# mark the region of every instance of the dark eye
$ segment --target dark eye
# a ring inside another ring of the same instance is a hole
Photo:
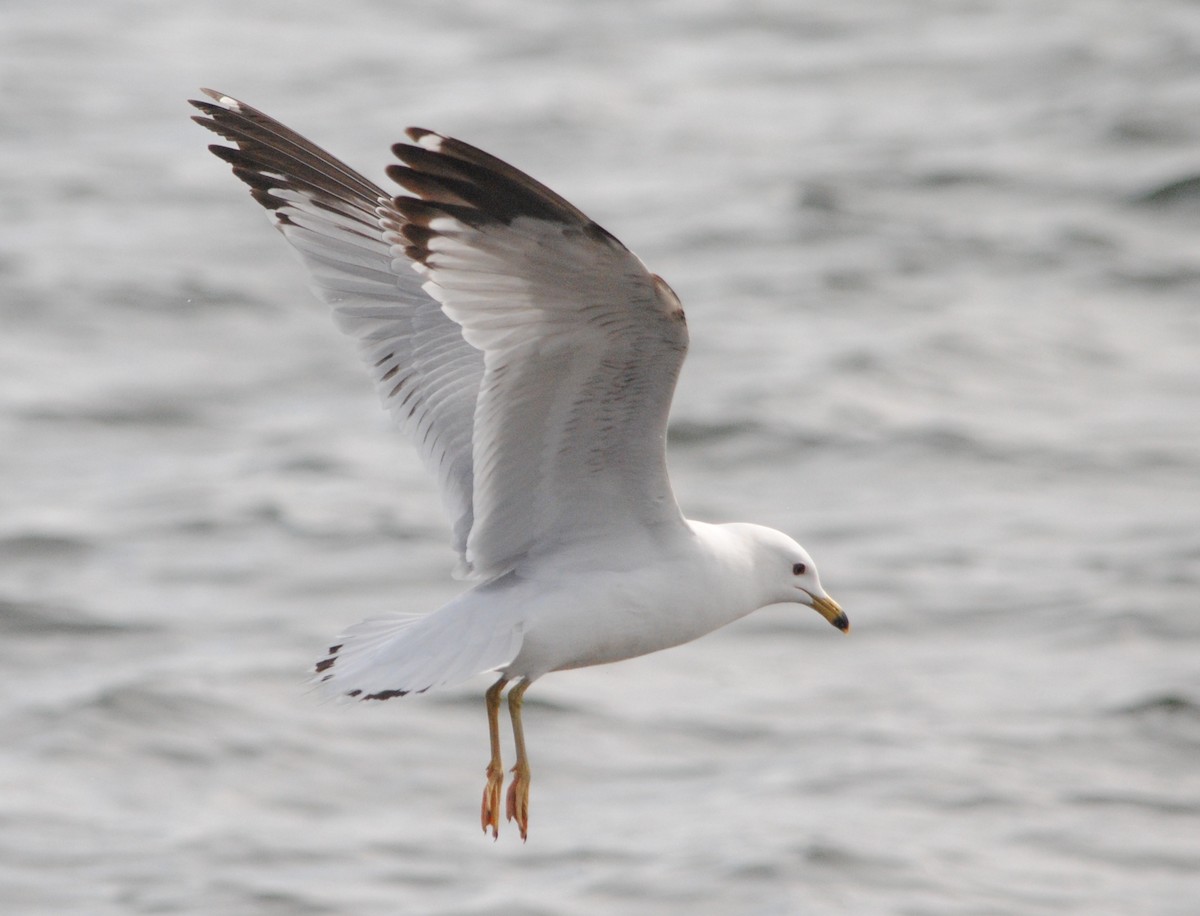
[[[792,565],[793,575],[799,576],[805,574],[807,568],[805,563],[802,562],[798,562]]]

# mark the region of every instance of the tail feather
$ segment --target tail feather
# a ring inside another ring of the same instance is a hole
[[[476,675],[504,667],[516,657],[522,642],[521,629],[494,617],[465,619],[452,605],[430,615],[392,614],[369,619],[350,627],[316,664],[313,681],[327,693],[363,700],[380,700],[457,684]]]

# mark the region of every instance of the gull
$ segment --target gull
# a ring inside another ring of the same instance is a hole
[[[428,130],[409,127],[386,172],[402,193],[387,192],[282,123],[229,96],[206,89],[194,120],[233,144],[208,147],[244,182],[303,261],[314,293],[330,306],[341,330],[357,340],[382,402],[437,480],[458,557],[457,575],[476,584],[430,615],[396,613],[354,624],[316,663],[314,677],[327,691],[361,701],[380,701],[453,685],[483,673],[499,674],[485,696],[491,754],[481,806],[482,829],[497,837],[503,781],[499,717],[505,687],[516,755],[504,813],[527,839],[531,773],[522,724],[522,702],[530,685],[549,672],[620,661],[689,642],[765,606],[788,602],[812,608],[839,630],[849,631],[848,617],[822,587],[816,566],[806,550],[783,532],[749,523],[711,524],[684,518],[674,497],[665,463],[669,406],[689,341],[684,313],[676,293],[615,237],[553,191],[510,165],[466,143]]]

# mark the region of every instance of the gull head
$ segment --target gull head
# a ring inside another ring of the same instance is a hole
[[[839,605],[822,587],[816,565],[803,547],[785,534],[777,530],[757,525],[740,524],[733,526],[751,547],[755,579],[766,591],[767,603],[798,603],[814,609],[832,625],[843,632],[849,632],[849,620]]]

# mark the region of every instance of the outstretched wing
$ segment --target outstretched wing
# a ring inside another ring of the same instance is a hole
[[[498,575],[527,558],[593,537],[618,542],[624,533],[683,523],[669,483],[665,461],[667,416],[674,387],[688,346],[684,314],[674,293],[620,242],[555,193],[505,163],[466,144],[425,130],[409,129],[410,143],[392,148],[403,164],[390,167],[387,174],[414,196],[392,201],[402,219],[384,219],[387,240],[425,276],[424,288],[462,328],[465,339],[484,353],[484,369],[473,425],[474,521],[467,543],[467,562],[483,575]]]
[[[214,102],[191,101],[204,115],[193,119],[237,146],[211,145],[212,152],[233,166],[234,174],[249,186],[253,197],[269,211],[275,225],[303,259],[313,291],[332,308],[339,327],[359,341],[362,357],[373,375],[382,403],[415,443],[426,466],[436,477],[452,526],[454,546],[465,560],[466,542],[472,526],[472,424],[483,368],[483,354],[463,339],[461,329],[421,287],[421,280],[407,263],[397,263],[380,225],[381,213],[390,221],[401,220],[386,192],[292,130],[244,103],[210,90],[203,90]]]
[[[274,217],[275,224],[305,260],[315,292],[332,306],[342,328],[357,338],[384,400],[437,476],[453,524],[455,543],[472,574],[491,578],[563,545],[683,525],[667,476],[665,458],[667,413],[688,342],[683,312],[674,293],[622,244],[561,197],[507,164],[471,146],[424,130],[408,130],[412,144],[396,144],[389,175],[412,195],[389,198],[385,192],[288,128],[239,101],[205,90],[215,103],[193,102],[206,116],[195,119],[237,146],[211,146]]]

